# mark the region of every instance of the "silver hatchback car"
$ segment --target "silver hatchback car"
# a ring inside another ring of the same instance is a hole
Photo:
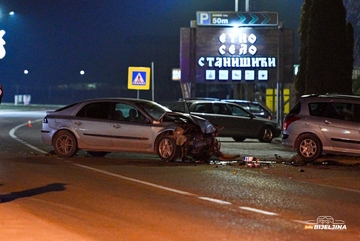
[[[190,156],[197,160],[206,161],[210,156],[220,154],[219,145],[215,137],[217,133],[216,127],[207,120],[196,116],[172,112],[164,106],[152,101],[137,99],[114,98],[96,99],[79,102],[54,111],[48,111],[43,120],[41,135],[43,142],[53,146],[56,154],[61,157],[70,157],[75,155],[79,149],[87,151],[94,156],[103,156],[110,152],[137,152],[158,154],[163,161],[173,161],[186,155]]]
[[[360,156],[360,96],[344,95],[329,94],[325,95],[303,95],[298,102],[290,112],[284,119],[283,126],[282,144],[297,150],[298,155],[305,161],[314,161],[323,154],[330,154],[345,155]]]

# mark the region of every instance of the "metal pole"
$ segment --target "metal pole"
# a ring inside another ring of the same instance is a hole
[[[151,81],[152,85],[152,101],[154,101],[154,81],[155,83],[154,76],[154,62],[151,62],[151,75],[152,83]]]
[[[248,12],[250,11],[249,0],[245,0],[245,11]]]
[[[238,0],[235,0],[235,12],[238,12]]]

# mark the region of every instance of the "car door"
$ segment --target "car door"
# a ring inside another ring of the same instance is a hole
[[[355,104],[341,103],[336,103],[332,102],[327,104],[324,110],[321,114],[321,121],[319,122],[319,126],[322,132],[326,139],[330,144],[332,148],[336,150],[357,149],[360,147],[359,122],[355,117],[353,113],[354,109],[360,107],[355,107]]]
[[[94,102],[86,105],[77,113],[74,119],[72,119],[72,124],[76,132],[80,139],[79,142],[79,146],[83,147],[84,144],[93,147],[100,146],[112,147],[112,138],[113,128],[110,122],[109,117],[109,102]]]
[[[113,127],[112,138],[113,146],[120,151],[150,151],[153,149],[154,137],[155,136],[152,125],[142,112],[137,108],[131,105],[124,103],[118,102],[120,103],[116,103],[115,110],[117,111],[121,111],[124,119],[118,120],[114,120],[112,125]]]
[[[259,129],[261,128],[262,124],[256,119],[254,119],[253,115],[241,107],[237,105],[228,103],[228,105],[230,112],[230,113],[233,118],[232,125],[237,127],[236,130],[237,130],[236,134],[238,134],[235,136],[250,137],[257,137]]]
[[[229,137],[239,136],[240,133],[244,133],[244,130],[242,126],[242,119],[240,119],[236,116],[232,114],[231,110],[226,103],[214,103],[213,106],[213,123],[215,123],[225,128],[220,131],[220,136],[231,136]]]

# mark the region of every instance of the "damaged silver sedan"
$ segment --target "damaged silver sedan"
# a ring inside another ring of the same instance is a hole
[[[215,137],[219,129],[205,119],[187,114],[176,113],[155,102],[146,100],[125,98],[109,98],[105,99],[95,99],[79,102],[54,111],[48,111],[43,120],[41,135],[43,142],[53,146],[55,152],[59,157],[66,158],[76,155],[79,149],[86,151],[93,156],[103,156],[111,152],[132,152],[157,154],[163,161],[173,161],[187,157],[195,160],[208,161],[211,156],[221,156],[219,144]]]

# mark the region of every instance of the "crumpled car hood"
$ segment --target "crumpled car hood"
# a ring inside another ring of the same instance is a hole
[[[208,120],[194,115],[181,113],[177,112],[165,112],[159,120],[159,121],[168,120],[170,119],[180,121],[184,123],[188,123],[190,122],[200,127],[201,130],[203,134],[208,134],[215,133],[218,129]]]

